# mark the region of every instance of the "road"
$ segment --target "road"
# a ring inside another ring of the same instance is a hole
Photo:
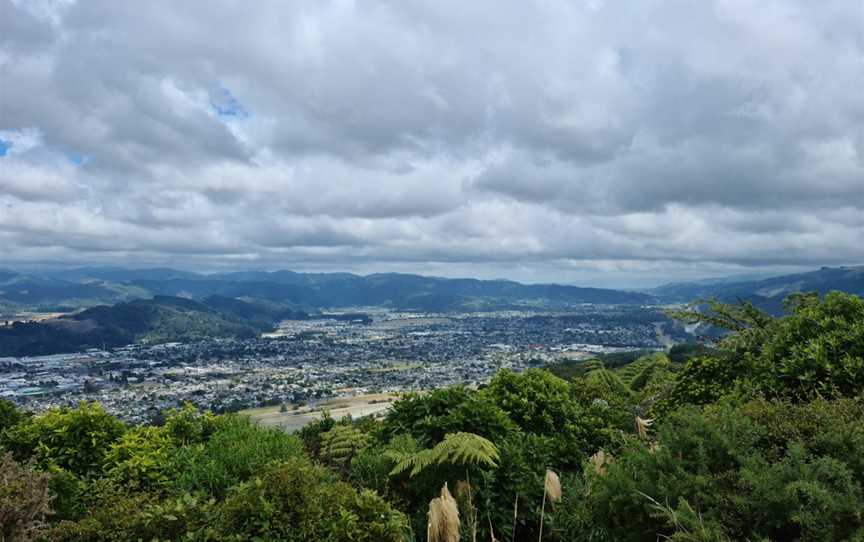
[[[249,415],[253,422],[265,427],[278,427],[288,432],[294,432],[308,424],[321,418],[324,410],[328,410],[332,418],[339,419],[347,415],[354,417],[360,417],[383,412],[389,409],[392,402],[398,397],[394,394],[372,394],[352,397],[335,398],[324,402],[318,403],[311,407],[299,407],[296,411],[290,406],[288,412],[281,412],[280,406],[258,408],[241,411],[241,414]]]

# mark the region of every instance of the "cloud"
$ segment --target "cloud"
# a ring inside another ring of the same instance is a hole
[[[336,1],[262,2],[149,2],[146,7],[120,2],[2,1],[0,46],[0,250],[9,262],[179,263],[207,267],[290,267],[406,270],[625,285],[653,277],[864,262],[864,93],[864,32],[860,8],[849,2],[718,0],[707,2],[525,2],[507,6],[494,2]]]

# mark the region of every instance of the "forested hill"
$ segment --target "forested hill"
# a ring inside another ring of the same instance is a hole
[[[311,309],[356,306],[380,306],[403,310],[438,311],[485,309],[538,308],[563,307],[583,303],[614,304],[645,304],[655,301],[653,296],[643,293],[552,284],[529,285],[502,280],[451,279],[392,273],[363,276],[346,273],[297,273],[290,271],[263,272],[255,271],[206,275],[166,269],[127,270],[112,268],[83,268],[38,275],[7,272],[0,274],[0,307],[83,307],[162,295],[188,297],[200,299],[215,295],[232,298],[243,297],[288,304],[298,308]]]
[[[811,272],[780,276],[757,280],[736,280],[732,278],[702,281],[670,283],[646,292],[666,302],[689,302],[699,299],[713,298],[726,302],[749,301],[758,307],[774,314],[781,314],[783,307],[783,300],[790,294],[802,292],[817,292],[823,295],[831,291],[839,291],[864,296],[864,266],[850,266],[834,268],[826,267]]]
[[[149,300],[138,300],[107,306],[96,306],[79,313],[41,322],[16,323],[10,326],[0,327],[0,357],[7,356],[42,355],[79,351],[91,348],[116,347],[140,341],[156,343],[175,341],[192,341],[211,337],[240,338],[252,337],[273,326],[274,322],[288,315],[282,309],[264,307],[234,299],[211,297],[200,302],[176,297],[158,296]]]

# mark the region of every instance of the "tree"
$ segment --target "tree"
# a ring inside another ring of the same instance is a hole
[[[501,408],[523,431],[549,435],[559,432],[566,423],[577,423],[580,413],[578,405],[571,400],[569,384],[545,370],[530,369],[520,374],[507,370],[502,370],[495,375],[481,394],[486,397]]]
[[[799,294],[787,298],[786,305],[791,314],[776,319],[759,311],[750,304],[729,305],[717,302],[710,302],[708,312],[684,311],[675,315],[689,322],[707,322],[731,331],[718,342],[718,350],[714,353],[691,358],[679,376],[665,408],[687,403],[707,404],[737,387],[743,386],[746,391],[763,393],[773,397],[788,397],[802,402],[818,396],[850,396],[860,392],[864,385],[864,300],[854,295],[831,291],[821,301],[817,294]]]
[[[830,292],[821,301],[815,294],[793,296],[786,300],[793,313],[779,320],[766,340],[759,356],[759,388],[772,396],[788,397],[801,401],[822,395],[854,396],[864,389],[864,299],[850,294]]]

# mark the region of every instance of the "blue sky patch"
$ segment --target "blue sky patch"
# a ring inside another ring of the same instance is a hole
[[[11,142],[0,139],[0,156],[5,156],[10,148],[12,147],[12,143]]]
[[[66,156],[67,160],[72,164],[76,166],[81,166],[87,161],[88,157],[77,153],[67,153]]]
[[[227,88],[220,86],[217,91],[213,93],[210,102],[211,106],[218,116],[225,119],[238,119],[247,118],[249,114],[245,108]]]

